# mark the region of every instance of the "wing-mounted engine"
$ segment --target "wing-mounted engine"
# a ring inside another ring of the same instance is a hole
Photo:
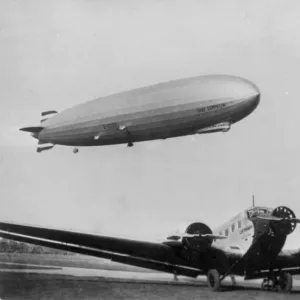
[[[185,232],[185,233],[190,234],[195,236],[191,237],[183,237],[182,240],[183,246],[188,247],[194,250],[205,251],[206,249],[211,247],[213,240],[213,239],[209,237],[212,233],[212,231],[207,225],[203,223],[197,222],[198,223],[193,223],[188,226]]]
[[[227,238],[228,237],[213,234],[209,226],[200,222],[196,222],[189,225],[183,233],[177,233],[168,237],[164,243],[173,247],[179,246],[188,249],[196,250],[200,251],[204,251],[211,247],[214,240]]]
[[[218,269],[223,275],[229,267],[229,262],[224,251],[214,247],[213,245],[213,241],[219,239],[227,239],[227,237],[219,235],[213,234],[209,226],[203,223],[199,222],[195,222],[186,227],[183,233],[177,233],[168,237],[164,244],[169,246],[173,248],[175,253],[180,259],[184,259],[186,261],[192,266],[199,269],[203,270],[205,272],[211,269]]]
[[[215,124],[205,127],[202,128],[197,130],[196,133],[199,134],[209,133],[220,132],[225,132],[229,131],[231,127],[231,123],[229,122],[224,122],[216,124]]]

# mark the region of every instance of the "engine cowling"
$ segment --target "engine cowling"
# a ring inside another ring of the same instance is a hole
[[[296,216],[294,212],[289,208],[284,206],[280,206],[276,208],[272,212],[271,216],[277,218],[284,219],[280,221],[272,220],[270,222],[270,226],[276,235],[277,234],[284,235],[288,235],[292,233],[295,229],[297,224],[296,220]]]
[[[204,251],[212,245],[213,240],[211,238],[207,238],[204,236],[200,236],[203,235],[208,234],[212,234],[212,229],[211,231],[210,227],[203,223],[199,222],[196,222],[191,224],[186,228],[185,233],[190,234],[199,234],[199,236],[189,237],[183,237],[182,240],[182,244],[186,247],[190,248],[194,250]]]

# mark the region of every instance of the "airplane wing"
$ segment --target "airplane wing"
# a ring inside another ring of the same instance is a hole
[[[293,275],[300,274],[300,249],[296,249],[298,250],[285,250],[280,252],[276,258],[276,261],[272,264],[273,270],[273,274],[275,275],[280,272],[286,271]],[[267,277],[270,272],[270,270],[267,265],[266,267],[262,266],[262,268],[258,271],[260,272],[254,272],[251,277],[252,279],[259,278]]]
[[[199,238],[204,237],[211,240],[223,239],[227,239],[229,237],[215,234],[197,234],[181,233],[177,233],[173,235],[168,237],[167,239],[170,240],[178,240],[186,237],[187,238]]]
[[[69,251],[77,253],[109,259],[115,262],[123,263],[131,265],[186,276],[195,277],[202,273],[201,269],[195,267],[186,260],[177,255],[173,247],[164,243],[146,242],[114,237],[110,237],[84,233],[39,227],[17,224],[0,222],[0,237],[13,240]]]

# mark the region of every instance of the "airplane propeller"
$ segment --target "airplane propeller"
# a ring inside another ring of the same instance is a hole
[[[300,223],[300,219],[296,218],[296,216],[294,212],[289,208],[284,206],[280,206],[276,208],[275,208],[270,216],[257,216],[257,218],[261,219],[268,220],[270,221],[270,225],[276,233],[280,234],[284,234],[287,235],[291,233],[295,230],[297,223]]]

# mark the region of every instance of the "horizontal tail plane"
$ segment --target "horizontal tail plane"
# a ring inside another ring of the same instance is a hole
[[[33,133],[38,133],[44,129],[45,128],[40,126],[37,126],[33,127],[28,127],[20,128],[20,131],[23,131]]]
[[[41,116],[44,116],[52,114],[56,114],[59,113],[55,110],[50,110],[48,111],[43,112],[42,111]]]

